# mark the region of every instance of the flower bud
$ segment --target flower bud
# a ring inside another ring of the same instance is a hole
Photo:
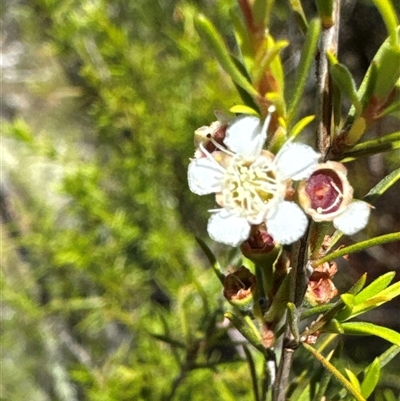
[[[265,225],[261,225],[257,226],[252,226],[250,237],[241,245],[241,250],[243,255],[254,262],[259,262],[266,258],[264,257],[271,252],[275,248],[275,244],[273,239],[271,235],[269,235],[265,229]]]

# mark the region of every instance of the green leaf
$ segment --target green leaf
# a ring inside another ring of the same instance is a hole
[[[287,124],[289,127],[299,111],[299,104],[302,98],[308,76],[314,59],[321,28],[320,23],[318,19],[313,19],[310,23],[307,33],[306,39],[300,59],[297,76],[294,85],[294,92],[291,97],[287,120]]]
[[[352,314],[355,301],[355,297],[353,295],[346,293],[348,294],[342,294],[340,297],[344,304],[345,304],[345,308],[343,309],[335,316],[337,320],[342,321],[343,321],[349,318]]]
[[[328,370],[324,370],[321,378],[319,381],[318,391],[315,395],[313,399],[313,401],[319,401],[323,400],[327,389],[331,378],[331,374]]]
[[[389,115],[394,117],[398,119],[400,119],[400,99],[396,100],[395,100],[391,103],[381,112],[380,113],[378,118],[382,118]]]
[[[295,138],[304,130],[307,125],[311,123],[315,119],[315,115],[311,115],[303,118],[295,124],[291,130],[290,129],[289,137],[294,139]]]
[[[364,200],[368,202],[373,202],[395,184],[400,178],[400,168],[398,168],[386,176],[365,195]]]
[[[348,308],[351,310],[353,308],[354,304],[355,297],[353,295],[346,293],[348,294],[343,294],[342,293],[341,298],[343,302],[346,306]]]
[[[367,275],[365,272],[360,278],[347,292],[349,294],[353,295],[357,295],[361,290],[364,286],[366,282]]]
[[[255,116],[259,118],[260,116],[258,112],[252,108],[246,105],[233,105],[229,110],[231,113],[236,114],[246,114]]]
[[[259,107],[256,103],[254,99],[248,92],[235,82],[234,83],[235,87],[245,105],[257,111],[259,111]],[[245,67],[240,60],[239,61],[236,57],[232,56],[231,58],[236,67],[249,82],[250,82],[250,78],[247,71]]]
[[[269,27],[269,23],[270,17],[275,0],[255,0],[254,2],[253,9],[253,13],[254,19],[256,24],[259,25],[264,26],[262,27],[267,28]]]
[[[343,256],[366,249],[374,246],[381,245],[385,243],[396,241],[400,241],[400,232],[396,232],[394,233],[388,234],[376,237],[339,249],[312,263],[313,266],[316,267],[322,264],[333,260],[339,257]]]
[[[269,34],[268,39],[268,45],[264,50],[264,45],[261,49],[262,54],[257,54],[256,58],[251,74],[253,82],[259,82],[266,70],[270,68],[272,71],[274,76],[277,80],[280,88],[282,87],[284,83],[282,69],[280,59],[278,64],[280,67],[275,65],[273,69],[271,67],[274,61],[279,55],[279,54],[284,48],[288,46],[289,42],[285,40],[274,42],[271,36]]]
[[[390,283],[393,279],[395,275],[395,272],[389,272],[381,276],[380,276],[354,297],[355,304],[359,304],[373,297],[383,290],[383,289],[387,288]]]
[[[396,14],[396,12],[390,0],[372,0],[375,5],[378,9],[383,19],[390,38],[391,45],[393,46],[398,45],[398,39],[396,31],[397,27],[399,24]]]
[[[235,29],[235,33],[236,41],[240,50],[244,62],[248,70],[252,70],[253,66],[254,53],[248,33],[248,32],[243,24],[236,11],[232,9],[230,13],[231,18],[233,22]]]
[[[332,333],[343,334],[343,330],[341,326],[341,323],[336,319],[332,319],[329,321],[323,326],[323,330]]]
[[[392,346],[382,354],[379,356],[380,366],[381,368],[385,366],[388,363],[395,357],[400,353],[400,347],[399,347],[395,345]]]
[[[369,366],[366,371],[365,376],[361,384],[361,394],[366,398],[367,398],[371,395],[375,388],[379,380],[380,374],[380,363],[379,358],[375,358],[374,360]]]
[[[399,69],[400,47],[398,46],[394,47],[384,46],[382,51],[381,57],[377,66],[378,70],[377,78],[374,89],[374,94],[378,99],[385,100],[387,96],[392,90],[399,77]]]
[[[400,148],[400,132],[395,132],[370,141],[366,141],[357,144],[349,150],[340,155],[339,161],[346,162],[354,160],[356,158],[393,150]]]
[[[243,348],[249,368],[252,381],[253,391],[255,401],[259,401],[261,400],[259,392],[258,382],[257,377],[257,373],[254,360],[250,351],[247,346],[243,346]]]
[[[361,387],[356,375],[349,369],[346,368],[344,369],[349,379],[349,380],[356,389],[360,392],[361,392]]]
[[[289,295],[291,278],[290,274],[285,277],[276,294],[269,308],[265,315],[265,320],[268,322],[276,322],[280,320],[280,319],[286,311],[287,305],[289,299]]]
[[[203,15],[199,15],[195,20],[195,24],[196,28],[213,51],[222,68],[230,75],[233,81],[251,95],[255,97],[258,93],[257,91],[240,71],[232,60],[225,44],[222,38],[212,23]]]
[[[342,320],[347,320],[351,318],[355,317],[366,312],[375,308],[391,300],[392,298],[381,296],[379,295],[375,297],[370,299],[359,305],[356,305],[353,309],[351,316],[349,316],[345,319]]]
[[[279,94],[279,98],[282,98],[281,103],[285,103],[284,98],[284,90],[285,86],[284,72],[279,54],[282,49],[289,44],[286,40],[275,42],[274,38],[270,35],[266,35],[258,47],[251,73],[252,81],[255,85],[262,79],[266,70],[270,73],[271,79],[275,81],[274,86],[275,92]],[[260,93],[260,95],[265,96],[265,93]],[[283,108],[286,109],[286,104]]]
[[[345,334],[356,335],[374,335],[384,339],[400,347],[400,334],[393,330],[385,327],[376,325],[371,323],[363,322],[345,322],[341,324]]]
[[[223,315],[230,320],[235,327],[255,348],[264,353],[265,349],[262,345],[262,339],[260,334],[253,322],[249,317],[240,317],[230,312],[227,312]]]
[[[265,94],[265,99],[266,99],[276,106],[276,112],[279,116],[283,116],[286,115],[286,106],[285,101],[281,93],[282,92],[277,91],[275,92],[269,92]]]
[[[361,101],[363,106],[363,111],[369,104],[369,102],[373,94],[376,83],[378,72],[377,60],[372,60],[372,61],[362,82],[357,93],[358,97]],[[353,106],[350,110],[349,115],[354,115],[355,109]],[[379,52],[374,56],[377,58]]]
[[[303,33],[304,34],[306,34],[308,27],[308,22],[306,17],[301,3],[300,0],[288,0],[290,1],[290,5],[293,11],[296,20],[298,24],[300,29]]]
[[[362,106],[357,94],[357,90],[352,76],[350,72],[345,65],[339,63],[334,55],[328,52],[327,55],[330,65],[330,71],[332,79],[333,79],[340,91],[344,93],[346,97],[350,99],[356,110],[356,115],[361,114],[362,110]]]
[[[346,147],[353,147],[361,138],[364,134],[367,128],[367,121],[365,117],[361,116],[358,116],[352,123],[351,127],[347,133],[345,137],[344,143]]]
[[[199,245],[203,251],[209,262],[215,273],[222,284],[224,283],[225,276],[222,271],[221,267],[213,253],[205,243],[204,241],[197,237],[195,237],[196,240]]]
[[[353,386],[351,382],[346,379],[335,367],[314,348],[304,342],[302,345],[331,373],[333,377],[337,379],[345,389],[351,393],[357,401],[367,401],[358,390],[358,389]]]
[[[397,282],[389,287],[382,290],[377,293],[377,294],[362,300],[361,302],[356,302],[352,309],[351,314],[342,312],[336,317],[342,321],[349,319],[366,312],[379,306],[387,302],[400,295],[400,282]],[[367,288],[364,290],[368,290],[368,286]],[[375,280],[378,281],[379,279]],[[365,293],[368,294],[368,292]]]
[[[360,86],[357,94],[359,99],[361,99],[363,105],[363,109],[367,108],[376,89],[378,80],[385,80],[385,71],[387,63],[388,65],[387,69],[393,70],[394,75],[396,74],[397,60],[391,60],[394,64],[390,65],[390,56],[394,49],[387,38],[386,41],[381,46],[375,55]],[[350,108],[349,117],[354,116],[355,108]],[[397,79],[389,83],[388,87],[391,89],[394,85]],[[383,82],[385,90],[387,92],[387,86],[385,82]],[[399,28],[396,35],[400,35],[400,29]]]
[[[303,320],[311,316],[318,314],[318,315],[323,314],[330,311],[335,305],[336,304],[330,303],[332,304],[327,304],[321,305],[314,307],[305,309],[301,314],[300,319]]]
[[[383,290],[378,294],[379,297],[383,297],[387,298],[392,299],[400,295],[400,281],[395,283]]]
[[[388,388],[385,389],[377,394],[376,401],[399,401],[399,397],[398,399],[394,394],[393,391]],[[380,396],[380,398],[377,397]]]
[[[291,331],[293,335],[296,342],[299,342],[300,337],[299,333],[298,322],[298,311],[294,303],[289,302],[287,305],[288,315],[288,319]]]

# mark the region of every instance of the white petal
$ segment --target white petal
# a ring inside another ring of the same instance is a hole
[[[224,173],[224,169],[216,162],[206,157],[201,157],[191,161],[188,167],[188,181],[190,190],[197,195],[204,195],[216,192],[220,192],[222,189],[222,181]]]
[[[241,156],[258,156],[260,152],[265,140],[262,136],[262,125],[259,118],[252,116],[240,116],[234,120],[227,130],[224,142],[230,150]]]
[[[286,142],[276,156],[275,163],[278,171],[284,180],[290,178],[294,180],[299,180],[307,178],[311,175],[318,160],[320,155],[307,145],[298,143]]]
[[[336,217],[333,221],[334,226],[345,234],[348,235],[352,235],[364,228],[367,224],[369,218],[370,212],[370,206],[365,202],[356,200],[351,203],[340,215]]]
[[[290,244],[298,240],[305,232],[307,225],[307,218],[298,205],[293,202],[284,201],[279,204],[275,212],[272,216],[267,218],[266,223],[268,232],[276,242],[283,244]]]
[[[220,211],[212,215],[209,220],[207,229],[210,236],[215,241],[229,245],[233,247],[236,247],[248,238],[250,234],[250,226],[246,219],[246,218],[239,217],[225,209],[221,209]]]

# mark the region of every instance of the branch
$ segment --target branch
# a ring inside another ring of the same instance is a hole
[[[329,63],[326,54],[328,51],[333,54],[337,55],[338,43],[338,39],[340,7],[340,0],[334,1],[333,19],[334,23],[329,27],[323,27],[321,35],[321,40],[319,46],[319,61],[317,69],[317,114],[316,118],[317,126],[317,148],[324,161],[329,150],[331,144],[333,104],[332,97],[332,85],[329,73]]]

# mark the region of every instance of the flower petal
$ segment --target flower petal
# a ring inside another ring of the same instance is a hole
[[[345,234],[348,235],[352,235],[364,228],[367,224],[369,218],[371,206],[365,202],[356,200],[351,203],[340,215],[336,217],[333,221],[334,226]]]
[[[215,241],[235,247],[245,241],[250,236],[250,226],[246,219],[247,218],[239,217],[226,209],[222,209],[211,216],[209,220],[207,229],[210,236]]]
[[[286,142],[275,157],[275,164],[278,171],[282,176],[282,179],[286,179],[290,178],[294,180],[301,180],[309,177],[313,171],[315,166],[317,163],[320,155],[307,145],[298,143]]]
[[[260,119],[255,116],[241,116],[235,119],[231,125],[227,129],[224,141],[225,145],[232,151],[239,155],[244,157],[249,156],[258,156],[260,152],[265,140],[262,136],[262,125]]]
[[[298,240],[305,232],[307,225],[307,218],[298,205],[293,202],[283,201],[277,207],[274,214],[270,217],[267,217],[266,223],[267,227],[267,232],[273,237],[274,241],[283,244],[290,244]]]
[[[197,195],[204,195],[216,192],[220,192],[222,189],[222,181],[224,170],[217,162],[206,157],[201,157],[191,161],[188,167],[188,182],[190,190]]]

